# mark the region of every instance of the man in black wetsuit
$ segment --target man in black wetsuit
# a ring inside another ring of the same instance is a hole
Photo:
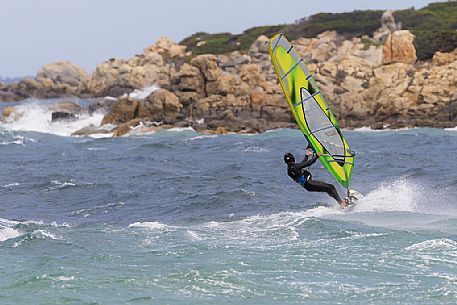
[[[312,147],[308,146],[305,157],[301,163],[295,163],[295,157],[290,153],[286,153],[284,156],[284,162],[287,164],[288,174],[294,181],[298,183],[302,186],[307,190],[313,192],[325,192],[339,203],[342,208],[348,207],[349,201],[346,199],[341,199],[337,191],[333,185],[317,180],[313,180],[311,175],[307,168],[316,162],[320,155],[321,154],[315,154],[315,156],[310,159],[309,158],[310,155],[314,154],[314,150],[312,150]]]

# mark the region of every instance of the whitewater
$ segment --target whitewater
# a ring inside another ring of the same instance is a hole
[[[289,151],[300,157],[307,145],[298,130],[280,129],[256,135],[202,135],[190,129],[175,129],[146,134],[134,131],[128,136],[113,139],[109,133],[91,137],[71,137],[72,132],[89,125],[99,126],[104,113],[82,114],[76,121],[52,123],[47,105],[56,101],[31,101],[19,106],[20,117],[0,125],[0,304],[374,304],[457,304],[457,181],[457,130],[420,129],[373,131],[366,128],[344,132],[357,156],[351,187],[366,195],[359,204],[343,210],[325,194],[308,193],[288,178],[282,156]],[[311,168],[315,179],[333,182],[332,178],[319,163]]]

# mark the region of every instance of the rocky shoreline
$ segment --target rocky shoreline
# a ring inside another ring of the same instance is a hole
[[[256,133],[276,128],[296,126],[282,92],[268,54],[268,37],[260,36],[254,43],[247,54],[236,52],[224,55],[205,54],[193,57],[186,49],[167,38],[162,38],[139,55],[129,59],[111,59],[97,66],[92,75],[70,62],[59,62],[43,66],[34,79],[23,80],[16,84],[0,84],[0,101],[18,101],[28,98],[80,97],[94,99],[89,109],[79,110],[91,112],[101,109],[107,112],[101,125],[111,124],[115,136],[125,135],[132,128],[140,125],[146,128],[191,127],[198,131]],[[343,127],[352,128],[370,126],[374,129],[429,126],[442,128],[457,126],[457,49],[449,53],[436,52],[431,62],[417,62],[413,43],[414,37],[408,30],[400,30],[391,13],[387,12],[383,15],[382,26],[371,38],[367,36],[345,40],[335,32],[325,32],[312,39],[301,38],[292,42],[307,63],[332,109]],[[133,95],[134,90],[153,86],[161,88],[146,96]],[[5,106],[2,120],[11,119],[15,109]],[[74,115],[77,108],[68,105],[57,111]]]

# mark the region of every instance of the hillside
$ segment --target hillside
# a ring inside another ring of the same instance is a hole
[[[383,11],[379,10],[367,10],[342,13],[319,13],[302,19],[292,24],[262,26],[251,28],[238,35],[227,33],[210,34],[201,32],[195,34],[182,40],[180,44],[188,46],[194,55],[210,53],[215,54],[222,54],[234,51],[247,52],[250,46],[259,35],[271,36],[279,32],[283,32],[292,40],[301,37],[309,38],[328,30],[335,30],[345,38],[360,37],[364,35],[370,35],[381,26],[381,18]],[[457,48],[457,1],[432,3],[421,9],[412,8],[394,11],[395,20],[401,24],[401,28],[409,30],[416,35],[415,44],[419,61],[429,59],[437,51],[449,51]]]

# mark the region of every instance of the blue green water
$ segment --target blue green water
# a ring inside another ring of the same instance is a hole
[[[258,135],[202,135],[190,130],[177,130],[118,138],[78,138],[33,131],[13,130],[2,124],[0,131],[0,304],[398,304],[457,304],[457,194],[457,132],[431,129],[374,132],[370,131],[346,131],[348,140],[357,155],[352,187],[367,195],[357,206],[342,211],[326,194],[310,193],[302,189],[287,176],[282,157],[288,150],[300,156],[306,146],[302,135],[296,130],[277,130]],[[312,167],[314,179],[333,181],[321,164]]]

